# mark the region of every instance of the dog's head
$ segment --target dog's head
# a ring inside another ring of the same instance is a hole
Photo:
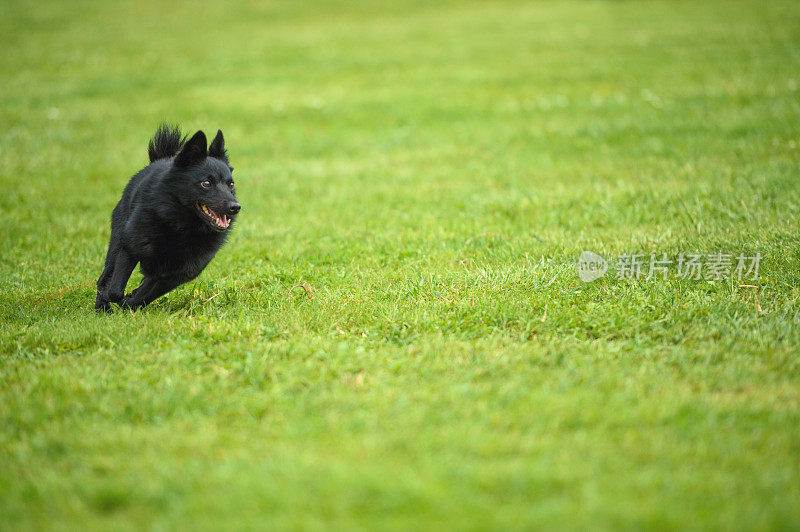
[[[218,132],[211,145],[207,147],[207,140],[203,131],[198,131],[184,144],[173,160],[173,174],[178,174],[179,179],[172,180],[175,195],[181,204],[194,211],[197,215],[210,229],[220,232],[226,231],[230,228],[241,208],[237,200],[232,173],[233,169],[229,164],[222,131]]]

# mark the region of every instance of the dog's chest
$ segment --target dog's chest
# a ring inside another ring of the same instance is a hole
[[[175,234],[156,239],[153,243],[153,252],[148,261],[142,261],[142,266],[149,270],[151,274],[169,276],[176,275],[194,279],[208,264],[222,245],[224,237],[216,235],[194,234],[187,234]]]

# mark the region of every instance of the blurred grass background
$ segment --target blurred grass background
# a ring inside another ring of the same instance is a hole
[[[217,528],[222,527],[339,528],[796,528],[800,522],[799,210],[800,4],[794,1],[342,2],[10,2],[0,3],[0,148],[0,524],[7,528]],[[163,120],[194,130],[224,130],[244,211],[234,235],[201,277],[134,315],[97,316],[91,309],[109,232],[109,214],[129,177],[146,163],[146,142]],[[762,253],[756,289],[727,282],[601,280],[584,286],[577,277],[574,261],[583,248],[611,257],[623,253]]]

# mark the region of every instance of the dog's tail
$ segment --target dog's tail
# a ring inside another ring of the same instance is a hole
[[[148,147],[148,154],[151,163],[159,159],[168,158],[177,154],[181,150],[187,138],[183,136],[178,126],[170,126],[166,124],[160,124],[153,138],[150,141]]]

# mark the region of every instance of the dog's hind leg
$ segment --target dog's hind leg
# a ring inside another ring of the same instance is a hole
[[[177,277],[158,278],[152,277],[145,277],[141,285],[130,294],[123,299],[121,306],[125,308],[137,309],[147,305],[159,297],[174,289],[185,281],[184,279]]]
[[[115,223],[114,217],[117,213],[118,207],[116,207],[112,216],[112,226],[109,244],[105,260],[104,268],[97,282],[97,296],[95,306],[96,310],[101,311],[110,312],[111,308],[109,304],[109,300],[105,297],[107,293],[107,286],[114,272],[116,259],[121,249],[119,223]]]
[[[108,274],[106,269],[98,282],[98,299],[96,306],[102,301],[106,303],[111,302],[120,303],[123,298],[126,285],[138,261],[128,252],[123,248],[119,248],[114,256],[113,263],[111,270]],[[104,286],[100,288],[101,281],[104,281]]]
[[[96,298],[95,307],[95,311],[101,311],[109,313],[112,310],[109,301],[104,300],[99,290],[98,290]]]
[[[104,298],[103,294],[105,293],[107,284],[113,273],[116,250],[113,246],[113,238],[106,257],[104,269],[97,282],[97,294],[95,306],[95,310],[100,311],[110,312],[111,308],[108,301]]]

